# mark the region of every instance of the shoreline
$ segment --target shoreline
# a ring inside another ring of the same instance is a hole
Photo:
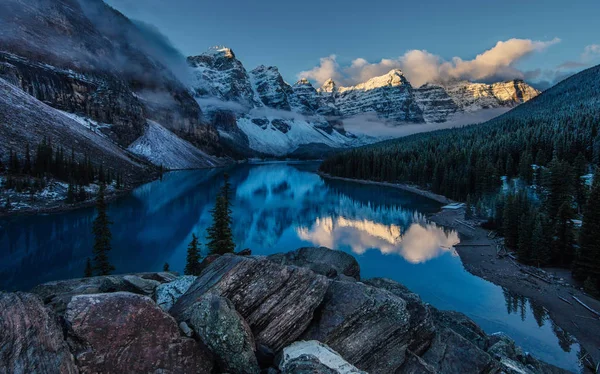
[[[318,171],[316,173],[320,176],[328,179],[339,180],[364,184],[377,185],[388,187],[396,188],[422,196],[438,202],[442,204],[450,204],[457,202],[446,197],[420,188],[416,186],[407,184],[371,181],[367,180],[356,179],[332,176],[328,174]]]
[[[549,277],[546,281],[531,275],[530,267],[516,262],[508,256],[499,259],[496,253],[496,241],[488,237],[490,231],[475,225],[473,229],[455,222],[456,219],[464,220],[464,209],[458,210],[441,210],[428,216],[429,220],[441,226],[455,230],[459,234],[460,244],[455,247],[466,270],[472,274],[514,293],[527,297],[537,304],[545,308],[553,322],[566,332],[574,337],[596,365],[600,360],[600,318],[591,313],[573,299],[573,295],[595,310],[600,312],[600,302],[581,291],[574,283],[568,269],[552,268],[543,269]],[[319,175],[325,178],[396,188],[423,196],[444,204],[454,203],[455,201],[411,185],[336,177],[318,171]],[[586,367],[583,372],[590,372]]]

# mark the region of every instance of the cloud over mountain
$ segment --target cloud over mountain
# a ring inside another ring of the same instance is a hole
[[[454,79],[464,79],[474,81],[493,81],[525,78],[526,74],[515,65],[521,60],[530,54],[544,50],[550,46],[560,42],[558,38],[547,41],[536,41],[528,39],[517,39],[513,38],[506,41],[499,41],[491,48],[479,54],[471,60],[465,60],[459,57],[453,57],[449,62],[441,57],[424,50],[409,50],[400,57],[393,59],[384,59],[375,63],[371,63],[361,57],[353,60],[349,66],[340,66],[334,54],[320,59],[320,64],[312,69],[298,73],[299,77],[311,79],[320,84],[331,78],[343,85],[352,85],[386,73],[391,69],[398,68],[402,70],[412,84],[417,87],[427,82]]]

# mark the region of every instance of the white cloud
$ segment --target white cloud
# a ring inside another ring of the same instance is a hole
[[[477,55],[474,59],[464,60],[459,57],[454,57],[450,61],[446,61],[440,57],[425,50],[411,50],[396,59],[384,59],[375,63],[370,63],[364,59],[360,58],[353,60],[350,66],[343,67],[337,62],[335,54],[321,59],[320,65],[310,70],[301,72],[298,77],[311,79],[320,84],[331,78],[343,85],[352,85],[386,73],[395,68],[400,68],[412,84],[417,87],[427,82],[439,80],[458,79],[463,79],[479,81],[524,78],[525,74],[515,66],[518,62],[531,53],[542,51],[550,46],[560,42],[559,38],[548,41],[535,41],[528,39],[512,39],[497,42],[495,46]]]
[[[600,57],[600,44],[592,44],[585,47],[583,52],[581,56],[582,61],[586,61],[587,62],[597,58]]]

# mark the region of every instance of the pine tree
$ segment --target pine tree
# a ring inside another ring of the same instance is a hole
[[[207,229],[207,237],[208,241],[207,245],[210,254],[222,254],[234,252],[235,246],[233,239],[233,235],[231,227],[232,222],[231,215],[232,214],[231,205],[229,198],[231,186],[229,182],[228,175],[224,173],[224,183],[216,199],[215,205],[211,211],[213,222],[212,226]]]
[[[163,266],[163,271],[165,272],[169,272],[170,270],[170,266],[168,262],[165,262]]]
[[[184,275],[199,275],[199,266],[201,257],[199,249],[198,239],[196,235],[192,233],[192,239],[188,246],[186,261],[186,265],[184,271]]]
[[[84,273],[85,278],[86,277],[92,277],[93,275],[93,269],[91,261],[91,260],[88,256]]]
[[[93,222],[93,231],[95,239],[93,251],[94,253],[94,269],[98,275],[108,275],[115,270],[114,266],[109,262],[108,253],[111,249],[111,243],[112,235],[109,227],[112,223],[107,214],[107,206],[105,200],[105,186],[102,184],[97,195],[96,204],[97,215]]]
[[[550,259],[551,247],[551,243],[550,239],[551,233],[550,226],[543,214],[539,213],[535,216],[534,221],[531,242],[532,242],[531,261],[534,264],[539,267],[547,264]]]
[[[465,210],[465,219],[471,219],[473,216],[473,207],[470,194],[467,195]]]
[[[559,208],[557,215],[554,221],[553,249],[552,258],[554,263],[558,265],[563,266],[570,264],[573,258],[575,241],[573,229],[573,212],[570,202],[565,201]]]
[[[577,253],[573,268],[573,273],[576,278],[580,280],[586,280],[589,276],[596,281],[600,281],[600,171],[594,175],[592,187],[584,213],[580,236],[580,247]],[[600,289],[600,283],[596,286]]]
[[[68,187],[66,200],[67,204],[73,204],[75,201],[75,191],[74,187],[72,183],[69,183]]]

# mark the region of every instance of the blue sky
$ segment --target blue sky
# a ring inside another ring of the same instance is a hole
[[[483,81],[508,78],[521,78],[537,82],[550,81],[593,64],[600,63],[600,0],[547,0],[543,1],[529,0],[478,1],[472,0],[432,0],[416,1],[380,0],[363,1],[351,0],[256,1],[152,0],[105,0],[111,5],[130,17],[156,25],[185,55],[198,54],[215,45],[225,45],[231,48],[249,70],[261,64],[278,66],[285,79],[293,83],[301,74],[320,84],[327,74],[333,75],[342,83],[350,84],[391,67],[402,67],[409,79],[421,82],[441,75]],[[516,39],[478,63],[466,63],[498,44]],[[414,72],[424,65],[428,72]],[[408,55],[413,50],[427,53]],[[556,68],[566,62],[569,68]],[[325,58],[325,66],[320,65],[320,58]],[[458,56],[463,63],[452,62]],[[407,56],[411,57],[412,66],[407,63]],[[389,59],[381,65],[381,59]]]

